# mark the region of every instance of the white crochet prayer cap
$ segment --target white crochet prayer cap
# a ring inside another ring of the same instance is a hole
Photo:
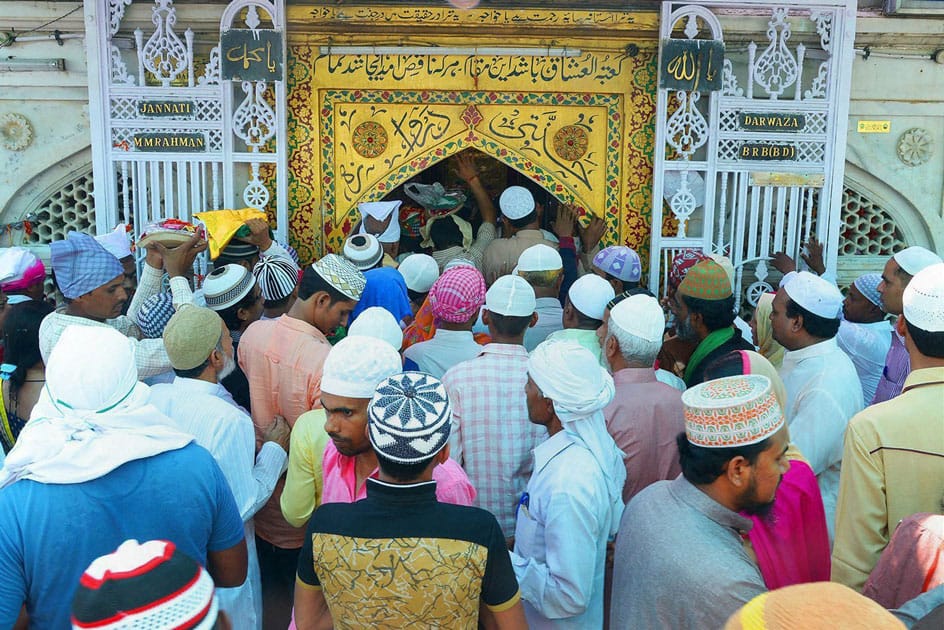
[[[381,307],[374,306],[366,309],[360,313],[348,329],[347,336],[362,336],[375,338],[386,342],[392,346],[395,350],[399,351],[403,341],[403,332],[391,312]]]
[[[324,392],[338,396],[365,399],[371,398],[380,382],[392,375],[400,373],[402,369],[402,360],[398,352],[387,342],[377,338],[359,335],[346,337],[333,346],[325,360],[320,388]]]
[[[562,269],[563,265],[562,259],[558,251],[548,245],[542,244],[536,244],[526,249],[520,254],[516,268],[517,272],[550,271]]]
[[[208,308],[217,311],[221,311],[237,304],[250,293],[255,285],[255,276],[240,264],[231,263],[218,268],[208,275],[203,286],[204,294]]]
[[[939,332],[944,332],[944,263],[938,263],[926,267],[918,272],[911,280],[904,291],[902,300],[903,306],[903,314],[907,322],[923,331],[934,333]]]
[[[662,340],[665,328],[665,318],[663,310],[656,299],[650,296],[642,294],[636,294],[625,298],[611,309],[608,325],[611,329],[615,327],[633,336],[652,342]]]
[[[458,257],[449,261],[444,267],[442,271],[444,272],[450,269],[461,266],[476,267],[474,263],[470,260],[462,257]]]
[[[935,253],[923,247],[917,246],[911,246],[893,255],[893,257],[902,270],[913,276],[926,267],[942,262],[941,257]]]
[[[121,259],[133,255],[130,246],[130,241],[125,224],[120,224],[111,232],[101,235],[95,237],[98,242],[110,253],[120,260]]]
[[[586,274],[576,280],[571,286],[568,292],[568,296],[573,306],[584,315],[593,319],[602,320],[607,303],[615,297],[615,291],[611,284],[602,278],[594,274]]]
[[[427,293],[440,275],[439,267],[434,258],[426,254],[415,253],[408,256],[399,264],[398,270],[404,278],[407,288],[418,293]]]
[[[504,190],[499,199],[499,205],[502,215],[511,220],[515,220],[523,218],[535,210],[535,202],[532,194],[528,189],[520,186],[512,186]]]
[[[533,288],[522,277],[515,275],[506,275],[498,278],[486,292],[485,307],[489,311],[500,315],[511,316],[530,316],[535,312],[536,300]]]
[[[343,256],[354,264],[359,270],[363,271],[371,269],[379,263],[383,257],[384,252],[381,243],[373,234],[354,234],[345,241],[342,251]]]
[[[843,298],[838,288],[826,280],[810,272],[803,271],[798,273],[788,282],[782,286],[789,297],[797,304],[811,313],[827,319],[839,319],[842,309]]]

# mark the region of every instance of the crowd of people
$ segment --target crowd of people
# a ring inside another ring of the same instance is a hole
[[[51,245],[51,285],[43,262],[24,247],[0,250],[0,329],[3,338],[0,401],[0,626],[31,628],[621,628],[941,628],[944,617],[944,261],[923,247],[907,247],[841,291],[823,264],[820,244],[810,241],[800,264],[780,252],[771,261],[783,276],[775,292],[760,297],[749,322],[740,319],[735,268],[724,255],[689,250],[674,257],[660,301],[642,282],[643,262],[629,246],[600,247],[601,219],[582,227],[573,209],[561,206],[549,229],[541,229],[544,209],[527,187],[509,186],[493,201],[468,154],[456,160],[465,191],[413,184],[404,189],[420,210],[393,200],[360,204],[361,219],[339,251],[302,265],[293,249],[274,240],[265,220],[223,211],[174,247],[157,239],[134,251],[124,228],[97,237],[75,232]],[[212,271],[195,279],[195,262],[209,246]]]

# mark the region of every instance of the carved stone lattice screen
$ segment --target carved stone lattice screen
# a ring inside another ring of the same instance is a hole
[[[736,269],[735,291],[740,294],[746,266],[753,281],[745,290],[751,305],[763,291],[769,290],[767,261],[774,252],[783,250],[796,258],[804,241],[813,235],[825,244],[826,267],[835,270],[840,241],[842,184],[856,3],[851,0],[809,0],[780,4],[761,0],[664,2],[662,8],[653,201],[653,228],[650,286],[664,288],[668,266],[676,252],[690,248],[729,255]],[[764,18],[767,27],[760,41],[727,41],[715,9],[743,14],[744,20]]]
[[[285,18],[282,0],[237,0],[218,7],[219,13],[206,21],[207,5],[190,13],[194,21],[191,29],[178,24],[178,8],[173,1],[93,0],[85,3],[88,32],[89,68],[96,227],[99,232],[110,231],[118,221],[133,223],[136,237],[147,222],[170,217],[191,220],[194,213],[212,209],[254,207],[267,210],[278,237],[284,241],[287,234],[286,144],[284,105]]]
[[[839,253],[843,256],[890,256],[908,246],[900,229],[896,224],[895,220],[887,210],[866,195],[852,188],[847,187],[842,192],[842,225],[840,234]]]

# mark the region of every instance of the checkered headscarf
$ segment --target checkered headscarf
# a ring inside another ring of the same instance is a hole
[[[451,426],[451,408],[444,386],[437,378],[422,372],[405,372],[388,377],[379,384],[368,407],[369,438],[375,450],[385,458],[403,464],[411,464],[429,460],[448,442]]]
[[[459,266],[445,270],[432,286],[429,292],[428,299],[434,316],[446,322],[459,323],[465,322],[477,314],[485,300],[486,290],[484,278],[476,268],[467,266]]]
[[[50,251],[53,268],[60,291],[68,299],[78,298],[108,283],[124,273],[123,267],[116,257],[110,253],[90,235],[77,232],[70,232],[65,240],[50,242]]]

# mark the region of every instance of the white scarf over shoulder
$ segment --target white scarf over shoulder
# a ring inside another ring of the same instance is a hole
[[[27,423],[0,471],[0,489],[22,478],[45,483],[80,483],[101,477],[128,462],[181,448],[192,441],[192,437],[170,428],[171,422],[149,403],[149,388],[138,381],[133,346],[129,339],[112,328],[73,325],[66,328],[51,353],[46,369],[46,385]]]

